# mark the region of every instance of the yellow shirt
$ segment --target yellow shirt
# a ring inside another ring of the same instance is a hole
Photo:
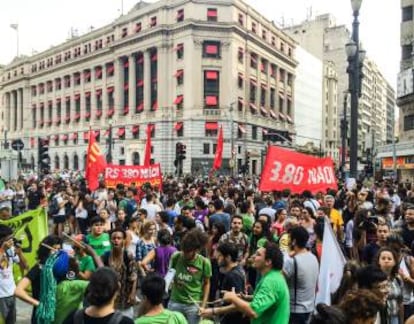
[[[332,226],[335,232],[337,232],[340,227],[344,224],[342,216],[340,212],[336,209],[332,208],[330,214],[330,220],[332,224]]]

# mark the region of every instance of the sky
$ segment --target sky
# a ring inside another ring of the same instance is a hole
[[[77,30],[79,34],[84,34],[92,27],[98,28],[110,23],[120,15],[122,6],[125,14],[139,0],[73,0],[67,1],[45,0],[14,0],[12,1],[1,1],[0,8],[0,64],[7,64],[16,56],[17,50],[16,31],[9,26],[13,24],[19,24],[19,53],[28,55],[45,50],[54,45],[60,44],[68,38],[72,30]],[[360,38],[369,58],[376,62],[380,70],[394,89],[399,69],[400,51],[399,41],[400,37],[400,1],[392,0],[363,0],[360,18]],[[352,18],[351,0],[244,0],[267,18],[276,22],[280,27],[283,23],[287,26],[303,22],[311,12],[313,17],[320,14],[329,13],[333,14],[339,25],[346,24],[351,31]],[[156,2],[153,0],[147,0],[147,2]]]

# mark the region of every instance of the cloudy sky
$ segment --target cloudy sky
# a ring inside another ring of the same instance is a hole
[[[91,26],[99,27],[111,22],[120,15],[122,4],[126,13],[138,0],[81,0],[59,1],[53,0],[15,0],[11,1],[1,1],[0,10],[0,64],[8,64],[17,53],[16,31],[10,28],[10,24],[19,23],[20,54],[30,54],[36,51],[40,52],[50,47],[61,43],[67,39],[72,28],[77,29],[80,34],[87,32]],[[367,55],[376,62],[380,69],[391,85],[395,87],[399,65],[400,53],[399,43],[400,1],[392,0],[363,0],[361,11],[360,24],[361,39],[367,51]],[[313,16],[325,13],[332,13],[336,18],[338,24],[346,24],[351,30],[352,16],[350,0],[245,0],[269,19],[279,24],[289,25],[303,21],[312,12]]]

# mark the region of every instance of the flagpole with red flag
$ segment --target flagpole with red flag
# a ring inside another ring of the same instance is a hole
[[[145,149],[144,164],[144,166],[148,166],[150,165],[151,157],[151,134],[153,125],[149,124],[147,125],[147,129],[146,131],[147,137]]]
[[[214,161],[212,169],[213,171],[216,170],[220,169],[222,164],[223,145],[223,130],[221,125],[220,128],[218,137]]]
[[[99,146],[96,142],[95,137],[95,133],[94,135],[91,129],[89,131],[89,140],[87,154],[87,162],[85,170],[85,178],[88,183],[88,188],[92,191],[96,190],[99,186],[99,175],[105,171],[107,165],[104,156],[101,151]]]

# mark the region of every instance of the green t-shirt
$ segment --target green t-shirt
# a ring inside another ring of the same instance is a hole
[[[198,254],[197,255],[194,260],[190,261],[185,260],[181,252],[177,252],[171,257],[170,264],[170,268],[174,268],[176,272],[172,286],[171,297],[172,301],[185,304],[193,304],[193,301],[200,302],[203,297],[203,289],[204,279],[212,277],[212,269],[210,260]]]
[[[92,247],[99,257],[100,256],[101,256],[106,252],[111,250],[111,245],[110,238],[108,233],[102,233],[101,235],[97,236],[97,237],[90,234],[87,235],[86,238],[87,243]]]
[[[188,323],[186,319],[182,314],[178,312],[174,312],[167,309],[164,309],[162,312],[156,315],[150,316],[142,316],[138,318],[135,320],[135,324],[186,324]]]
[[[82,307],[82,303],[84,298],[84,294],[89,282],[82,280],[65,280],[57,285],[56,298],[56,307],[54,324],[61,324],[69,314],[78,309]]]
[[[93,258],[89,255],[86,255],[82,257],[79,257],[79,271],[82,272],[89,271],[93,272],[97,269],[96,268]]]
[[[254,221],[255,220],[254,217],[247,213],[246,214],[242,214],[243,232],[247,234],[248,235],[251,233]]]
[[[257,318],[251,320],[251,324],[268,324],[272,323],[283,324],[288,324],[290,316],[290,300],[288,287],[285,279],[281,272],[281,271],[271,270],[263,276],[257,285],[254,292],[253,299],[250,305],[258,316]]]

